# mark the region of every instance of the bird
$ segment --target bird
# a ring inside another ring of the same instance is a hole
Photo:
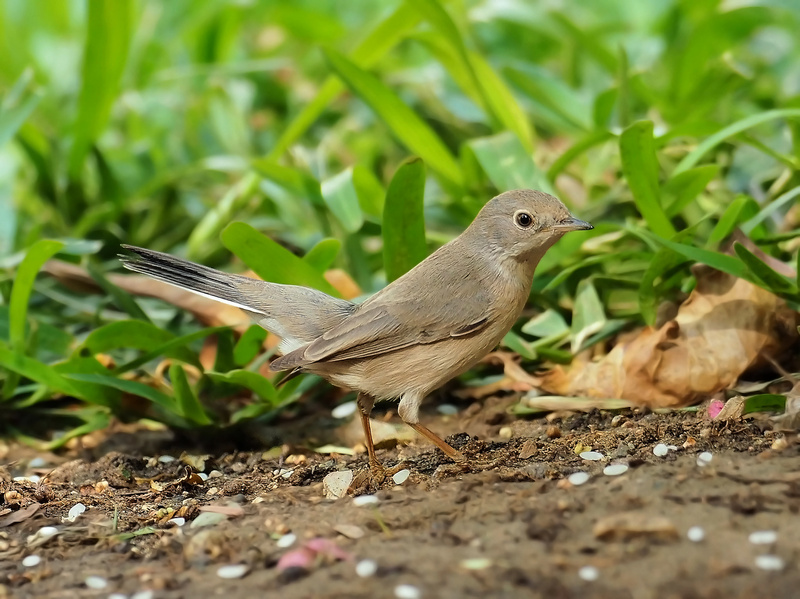
[[[360,304],[330,296],[318,290],[300,286],[279,284],[226,273],[164,253],[129,245],[121,246],[131,253],[119,256],[125,268],[242,309],[259,325],[280,337],[278,357],[269,364],[272,371],[287,371],[291,377],[305,372],[319,375],[335,386],[355,391],[372,476],[379,481],[396,470],[384,468],[376,455],[369,418],[375,402],[399,399],[398,414],[403,421],[457,462],[465,462],[465,456],[419,421],[419,407],[427,395],[469,369],[495,348],[519,318],[528,299],[536,266],[549,248],[568,232],[593,229],[591,224],[572,215],[559,199],[542,191],[523,189],[506,191],[488,201],[464,232]]]

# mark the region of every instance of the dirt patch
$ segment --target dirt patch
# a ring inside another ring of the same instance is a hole
[[[426,424],[437,431],[468,431],[482,438],[454,435],[449,440],[470,456],[470,468],[458,467],[422,443],[379,452],[387,466],[405,459],[412,473],[402,485],[389,484],[375,494],[377,502],[359,506],[353,498],[325,499],[322,479],[334,470],[365,468],[365,456],[329,456],[295,449],[283,452],[233,452],[170,458],[113,451],[93,460],[27,454],[15,447],[4,461],[10,463],[0,477],[0,597],[107,597],[114,592],[144,598],[284,596],[288,597],[478,597],[791,597],[800,589],[800,452],[794,441],[772,431],[764,421],[746,420],[725,424],[710,423],[700,411],[663,414],[630,412],[551,415],[548,419],[509,420],[500,401],[462,412],[461,417],[428,416]],[[614,477],[603,473],[609,464],[624,464],[628,470]],[[576,486],[567,479],[578,471],[590,474],[588,482]],[[575,451],[602,452],[603,459],[589,462]],[[78,502],[87,509],[71,522],[65,520]],[[703,540],[691,541],[686,535],[694,526],[702,529]],[[219,568],[239,564],[242,569],[220,572],[236,578],[221,578]],[[378,571],[364,578],[370,567],[363,560],[374,560]],[[657,444],[666,445],[666,456],[653,455]],[[52,537],[40,532],[45,525],[58,528]],[[40,475],[39,483],[14,477]],[[303,567],[284,567],[293,558]]]

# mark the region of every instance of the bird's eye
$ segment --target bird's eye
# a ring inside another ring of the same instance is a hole
[[[524,229],[530,228],[533,224],[534,220],[532,216],[529,212],[521,210],[515,213],[514,218],[515,223],[520,227]]]

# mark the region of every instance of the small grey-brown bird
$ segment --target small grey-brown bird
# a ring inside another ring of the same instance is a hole
[[[382,479],[387,473],[376,457],[369,420],[374,402],[400,398],[398,412],[403,421],[431,441],[453,460],[462,461],[463,455],[418,421],[419,406],[426,395],[470,368],[495,347],[518,319],[528,298],[535,268],[546,251],[568,231],[593,229],[592,225],[573,216],[559,199],[540,191],[518,190],[502,193],[488,202],[465,231],[396,280],[359,305],[305,287],[272,283],[225,273],[162,253],[125,245],[135,256],[120,256],[126,268],[237,307],[248,313],[259,325],[282,338],[278,348],[283,355],[271,363],[270,370],[315,373],[335,385],[356,391],[372,475]]]

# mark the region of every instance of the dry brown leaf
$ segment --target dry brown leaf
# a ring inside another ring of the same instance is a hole
[[[39,503],[33,503],[25,507],[6,515],[0,518],[0,529],[26,520],[35,514],[41,506]]]
[[[464,399],[478,399],[503,392],[526,392],[541,386],[541,379],[526,372],[518,362],[519,356],[511,352],[495,351],[484,357],[482,362],[503,364],[504,370],[504,375],[502,379],[488,384],[475,387],[465,387],[454,392],[454,396]]]
[[[706,267],[694,267],[698,286],[679,308],[677,315],[658,329],[649,327],[620,339],[612,351],[597,362],[590,362],[577,358],[567,370],[559,366],[542,376],[542,388],[557,395],[578,395],[601,398],[614,397],[626,399],[652,407],[676,407],[689,405],[731,386],[748,369],[763,365],[771,358],[779,358],[797,339],[798,313],[790,309],[785,302],[771,293],[746,281]]]

